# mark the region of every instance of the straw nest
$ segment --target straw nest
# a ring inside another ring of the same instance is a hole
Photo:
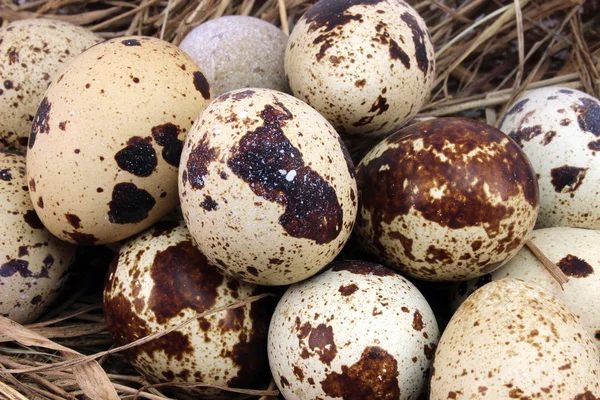
[[[508,106],[526,90],[549,85],[561,85],[582,90],[596,97],[600,95],[599,61],[600,57],[600,2],[595,0],[427,0],[409,1],[427,22],[436,49],[437,75],[430,103],[421,110],[420,116],[462,116],[479,119],[496,126]],[[102,313],[101,296],[103,278],[113,253],[106,247],[82,249],[73,277],[65,293],[39,322],[24,327],[5,319],[0,319],[0,399],[114,399],[123,398],[168,399],[159,386],[148,383],[128,364],[112,342]],[[41,17],[59,19],[84,26],[106,38],[134,34],[154,36],[178,44],[189,30],[207,20],[230,14],[253,15],[276,25],[287,33],[315,0],[87,0],[0,0],[0,22],[4,25],[13,20]],[[278,394],[273,383],[262,391],[239,390],[247,395],[265,399]],[[261,298],[249,298],[228,307],[238,307]],[[439,287],[435,286],[424,294],[434,294]]]

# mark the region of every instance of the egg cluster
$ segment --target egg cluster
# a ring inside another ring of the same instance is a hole
[[[149,382],[174,384],[169,394],[178,398],[230,399],[243,397],[234,389],[265,389],[271,378],[285,399],[433,399],[536,398],[595,399],[600,397],[600,248],[600,188],[600,101],[575,89],[551,87],[531,91],[511,106],[498,128],[467,118],[412,119],[428,101],[435,75],[435,56],[427,27],[416,11],[402,0],[320,0],[298,20],[289,38],[273,26],[252,17],[226,17],[199,25],[178,46],[150,36],[125,36],[104,41],[81,28],[46,20],[18,21],[0,29],[0,187],[0,315],[24,324],[34,321],[53,303],[74,265],[76,246],[110,245],[117,252],[107,272],[103,300],[108,327],[116,344],[124,345],[188,321],[165,335],[127,349],[123,354]],[[420,287],[453,281],[452,317],[444,330]],[[524,244],[534,242],[569,279],[563,290]]]

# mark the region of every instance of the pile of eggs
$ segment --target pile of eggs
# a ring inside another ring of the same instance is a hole
[[[426,25],[416,11],[403,2],[320,0],[297,22],[289,39],[272,25],[251,17],[225,17],[198,26],[179,46],[143,35],[103,40],[81,28],[50,20],[16,21],[0,29],[0,221],[3,233],[0,248],[0,314],[21,323],[31,323],[48,309],[68,278],[77,246],[108,245],[118,250],[105,277],[104,308],[110,332],[120,346],[191,319],[190,323],[159,338],[126,350],[124,355],[151,383],[174,382],[173,397],[214,399],[239,398],[230,388],[265,389],[271,377],[285,399],[407,399],[544,398],[597,399],[600,395],[600,268],[600,185],[600,101],[573,88],[549,87],[531,91],[512,105],[497,128],[472,119],[440,118],[410,122],[427,102],[435,76],[434,50]],[[425,282],[453,282],[452,317],[444,330],[420,289]],[[524,244],[534,242],[570,279],[563,290]],[[259,295],[273,291],[284,294],[277,300]],[[367,255],[368,262],[348,254]]]

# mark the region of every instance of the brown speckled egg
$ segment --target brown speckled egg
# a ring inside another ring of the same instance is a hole
[[[26,19],[12,22],[0,29],[0,148],[14,149],[25,152],[34,116],[46,89],[57,72],[69,61],[87,48],[104,40],[84,28],[62,21],[43,19]]]
[[[536,283],[550,292],[563,302],[579,320],[593,338],[596,345],[600,348],[600,286],[600,231],[565,227],[554,227],[534,230],[530,239],[543,253],[565,273],[569,280],[562,288],[533,253],[528,248],[524,247],[508,262],[493,273],[472,281],[464,282],[456,286],[454,304],[456,308],[471,293],[476,289],[493,280],[497,280],[507,277],[514,278]]]
[[[360,203],[356,231],[365,248],[377,255],[386,264],[414,277],[429,280],[464,280],[483,275],[499,267],[521,248],[534,225],[538,209],[538,191],[534,172],[527,158],[517,145],[500,131],[482,122],[459,118],[438,118],[408,126],[385,139],[366,155],[356,169]]]
[[[22,324],[32,322],[43,313],[59,294],[69,269],[73,263],[75,254],[75,246],[60,241],[46,230],[35,212],[29,196],[26,175],[25,156],[10,151],[0,150],[0,314]]]
[[[208,84],[202,73],[188,55],[175,46],[155,38],[135,36],[113,39],[90,48],[72,61],[49,87],[34,119],[27,155],[29,181],[36,183],[30,192],[38,215],[49,230],[61,239],[80,244],[101,244],[119,241],[143,230],[171,211],[178,204],[177,171],[184,139],[194,120],[208,103],[211,96]]]
[[[196,122],[185,142],[179,174],[181,205],[187,225],[200,249],[212,263],[219,265],[228,274],[250,282],[266,285],[281,285],[294,283],[313,275],[330,262],[341,250],[353,228],[357,206],[354,167],[340,138],[330,124],[312,108],[292,96],[268,89],[248,89],[229,92],[220,96],[205,109]]]
[[[320,0],[305,13],[292,31],[287,47],[284,64],[290,87],[295,96],[311,105],[330,121],[340,134],[378,135],[396,130],[415,115],[428,99],[435,73],[435,60],[433,46],[425,23],[415,10],[402,0]]]
[[[467,299],[454,315],[442,335],[435,355],[430,396],[430,400],[463,399],[594,399],[600,397],[600,352],[583,327],[565,305],[548,292],[537,285],[514,279],[503,279],[484,286]]]
[[[205,311],[235,303],[258,293],[255,286],[224,277],[215,266],[211,265],[193,244],[188,231],[181,222],[161,222],[124,245],[111,265],[105,285],[104,306],[109,329],[118,345],[122,345],[177,324]],[[213,314],[199,319],[160,338],[126,351],[125,355],[138,370],[152,382],[173,381],[183,383],[199,383],[226,387],[251,388],[263,382],[267,367],[266,341],[270,314],[263,300],[242,307]],[[191,389],[187,391],[202,398],[232,398],[224,392],[214,389]]]
[[[278,303],[269,328],[268,352],[270,365],[274,380],[286,399],[367,399],[376,400],[417,399],[424,388],[439,336],[438,327],[431,308],[416,287],[403,277],[380,265],[361,261],[334,262],[326,272],[289,288]]]
[[[508,111],[499,128],[518,143],[529,158],[538,177],[540,196],[540,209],[536,228],[544,228],[558,226],[565,226],[594,229],[600,229],[600,130],[600,100],[578,90],[562,87],[546,87],[534,90],[517,100]]]

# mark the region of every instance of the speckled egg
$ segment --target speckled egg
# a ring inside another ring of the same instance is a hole
[[[455,313],[442,335],[435,355],[430,396],[430,400],[465,399],[594,399],[600,397],[600,352],[576,317],[554,296],[537,285],[514,279],[504,279],[489,284],[476,291]]]
[[[105,285],[104,306],[109,329],[118,345],[123,345],[177,324],[206,311],[238,302],[258,293],[255,286],[224,277],[197,249],[184,225],[174,222],[161,222],[124,245],[111,265]],[[245,306],[213,314],[199,319],[160,338],[127,350],[124,354],[138,370],[152,382],[174,381],[240,388],[251,388],[263,382],[268,370],[266,348],[267,333],[270,315],[269,308],[261,300]],[[186,391],[202,398],[233,398],[218,389],[198,389]]]
[[[47,88],[57,71],[73,58],[89,47],[104,40],[84,28],[62,21],[43,19],[26,19],[12,22],[0,29],[0,147],[25,152],[33,118]]]
[[[35,212],[29,196],[26,178],[26,169],[25,156],[5,150],[0,150],[0,314],[22,324],[33,322],[38,317],[47,309],[59,294],[69,269],[74,262],[75,246],[60,241],[46,230]]]
[[[538,190],[534,172],[527,158],[517,145],[500,131],[482,122],[459,118],[439,118],[411,125],[393,134],[380,143],[364,157],[356,170],[360,201],[356,232],[364,247],[379,257],[386,265],[390,265],[411,276],[427,280],[464,280],[483,275],[501,266],[521,248],[534,226],[538,209]]]
[[[538,177],[540,196],[540,209],[536,228],[544,228],[556,226],[565,226],[594,229],[600,229],[600,184],[600,101],[595,98],[580,91],[563,87],[547,87],[534,90],[517,100],[508,111],[498,127],[519,144],[530,160]]]
[[[303,15],[291,33],[285,53],[285,70],[293,94],[316,109],[331,122],[340,134],[376,135],[394,131],[415,116],[428,99],[435,75],[435,60],[433,46],[425,23],[415,10],[402,0],[320,0]]]
[[[175,46],[155,38],[135,36],[110,40],[90,48],[72,61],[49,87],[34,119],[27,152],[28,173],[32,199],[37,212],[46,227],[60,239],[81,244],[104,244],[118,241],[140,232],[171,211],[178,202],[177,173],[184,137],[211,97],[208,83],[191,58]]]
[[[313,275],[330,262],[341,250],[353,228],[357,206],[354,166],[339,136],[328,122],[313,109],[298,99],[283,93],[267,89],[248,89],[229,92],[220,96],[204,110],[194,125],[184,145],[179,174],[179,186],[182,210],[188,227],[200,249],[212,263],[219,265],[227,274],[251,282],[266,285],[281,285],[294,283]]]
[[[438,327],[431,308],[416,287],[403,277],[378,264],[352,260],[334,262],[326,272],[290,287],[278,303],[269,328],[268,353],[273,378],[286,400],[297,399],[418,399],[423,389],[429,372],[439,336]]]
[[[471,292],[491,281],[509,277],[536,283],[550,292],[563,302],[579,320],[593,338],[596,344],[600,349],[600,298],[598,294],[600,290],[600,231],[565,227],[556,227],[536,230],[531,235],[532,242],[554,263],[565,273],[569,280],[564,286],[563,290],[538,259],[528,248],[522,248],[511,260],[498,270],[477,280],[462,282],[456,287],[454,304],[459,305]]]
[[[252,87],[267,88],[285,92],[289,91],[284,69],[284,59],[285,49],[288,38],[281,30],[270,23],[254,17],[238,15],[230,15],[210,20],[201,24],[188,33],[179,46],[183,50],[191,56],[205,74],[207,79],[210,83],[215,97],[232,90]]]

